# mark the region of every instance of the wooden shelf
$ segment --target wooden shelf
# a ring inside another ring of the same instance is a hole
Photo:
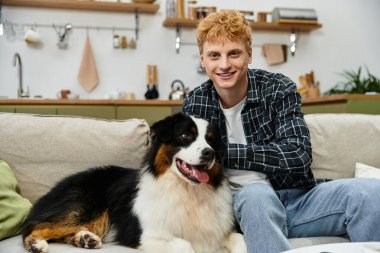
[[[278,31],[289,32],[293,31],[304,32],[309,32],[313,30],[321,28],[323,26],[319,23],[315,23],[305,22],[299,21],[301,22],[281,22],[263,23],[251,22],[251,27],[253,31]],[[181,19],[175,18],[168,18],[164,20],[163,25],[165,27],[178,27],[191,28],[195,28],[199,21],[200,20],[193,20],[182,18]]]
[[[103,2],[87,0],[2,0],[2,5],[12,6],[27,7],[52,8],[60,9],[83,10],[90,11],[113,12],[120,12],[127,13],[136,12],[149,14],[153,14],[157,12],[159,8],[159,4],[130,3],[112,2]]]

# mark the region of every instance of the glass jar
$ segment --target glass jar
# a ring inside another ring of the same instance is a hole
[[[195,20],[197,17],[197,12],[196,7],[197,1],[195,0],[189,0],[187,3],[187,18],[193,20]]]
[[[113,36],[113,48],[120,48],[120,39],[119,34],[115,33]]]
[[[175,0],[166,0],[166,18],[174,18],[176,15],[176,9]]]

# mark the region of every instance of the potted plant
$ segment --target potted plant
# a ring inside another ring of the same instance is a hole
[[[353,71],[349,71],[345,70],[341,75],[346,78],[346,81],[340,82],[323,94],[327,95],[342,94],[344,93],[353,94],[380,93],[380,79],[370,73],[367,67],[365,67],[368,76],[362,77],[362,67],[359,67],[357,72]]]

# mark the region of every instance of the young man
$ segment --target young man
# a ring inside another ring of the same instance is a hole
[[[189,93],[184,102],[183,111],[187,114],[206,119],[221,128],[223,140],[227,146],[227,153],[224,165],[230,176],[232,186],[235,191],[234,198],[234,209],[237,221],[243,231],[249,253],[277,253],[292,248],[287,238],[321,236],[339,236],[347,234],[352,241],[380,241],[380,180],[373,179],[315,180],[310,167],[312,160],[312,152],[308,129],[300,109],[301,102],[294,83],[284,75],[257,69],[248,69],[248,65],[252,62],[252,45],[250,24],[238,13],[230,10],[211,14],[201,21],[197,29],[197,38],[202,64],[210,79]]]

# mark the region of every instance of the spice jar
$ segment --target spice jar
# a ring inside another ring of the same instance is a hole
[[[121,48],[124,48],[122,49],[127,48],[127,43],[128,45],[126,36],[122,36],[121,39]]]
[[[120,38],[118,34],[116,32],[113,36],[113,47],[116,48],[120,48]]]
[[[174,18],[176,15],[176,5],[175,0],[166,0],[166,17],[169,18]]]
[[[197,18],[197,11],[196,7],[197,1],[193,0],[189,0],[187,3],[188,10],[187,13],[187,18],[193,20]]]

